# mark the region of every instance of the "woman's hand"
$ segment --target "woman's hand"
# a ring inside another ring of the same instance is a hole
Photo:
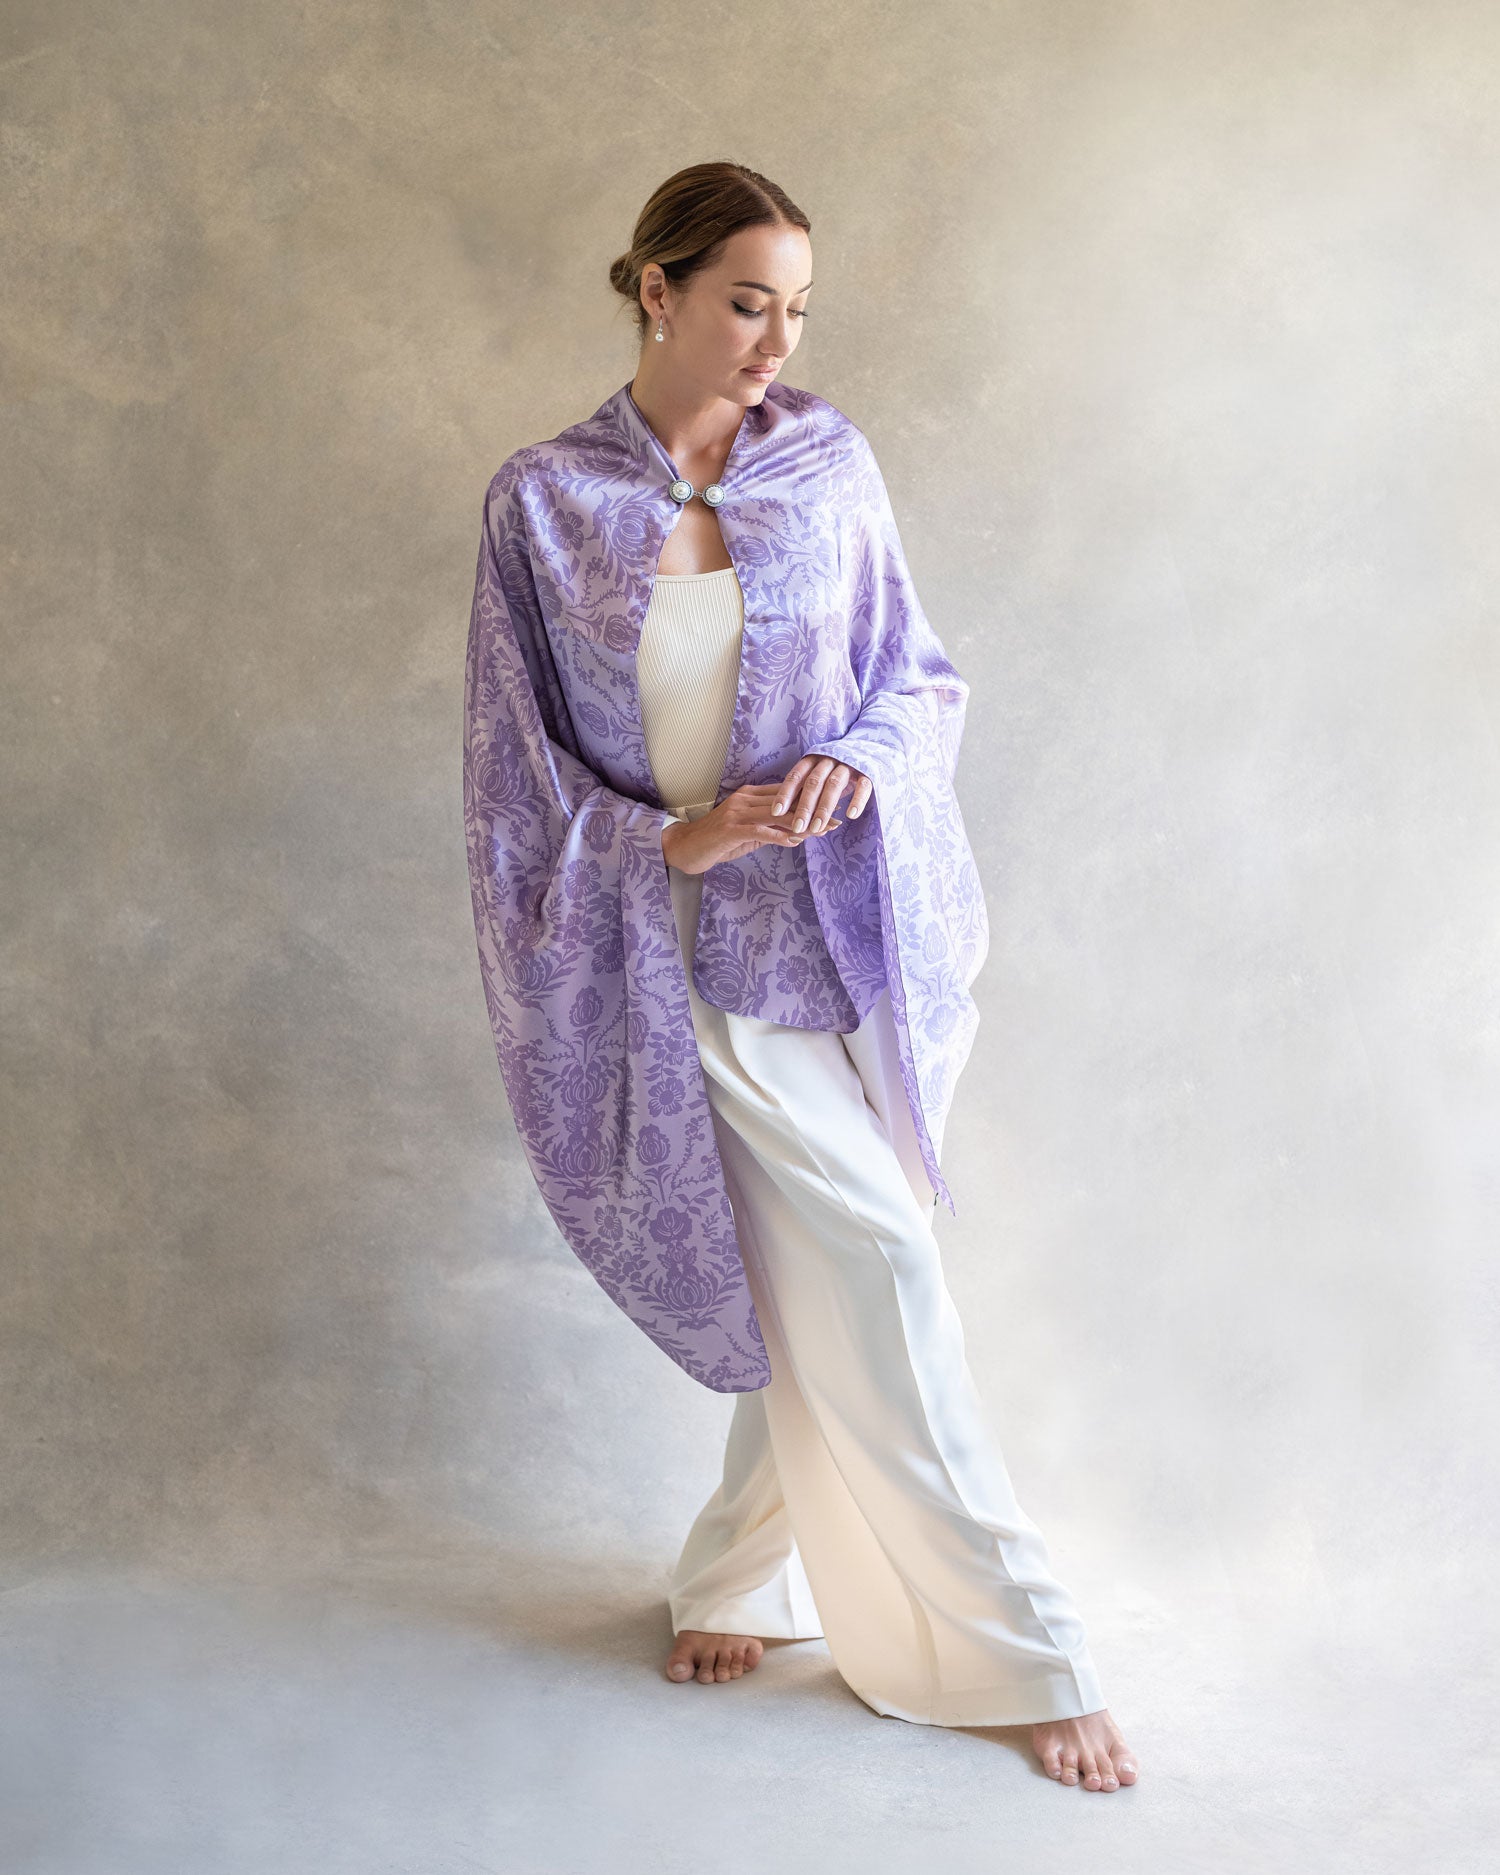
[[[696,819],[671,823],[663,828],[662,847],[666,863],[688,874],[698,874],[723,861],[740,858],[764,844],[798,847],[807,837],[820,836],[842,823],[825,818],[820,827],[795,827],[796,812],[776,812],[777,803],[790,799],[789,778],[781,782],[745,784],[731,793],[706,814]],[[790,773],[796,776],[801,762]]]
[[[807,837],[820,837],[843,823],[831,817],[846,790],[851,790],[848,818],[858,818],[874,791],[872,778],[830,757],[807,755],[798,760],[780,783],[746,784],[733,792],[708,813],[695,820],[670,824],[663,829],[662,850],[667,863],[689,873],[702,873],[721,861],[740,858],[764,844],[799,846]]]
[[[772,806],[777,813],[784,811],[796,827],[816,835],[838,824],[830,818],[847,788],[853,786],[847,817],[859,818],[873,791],[873,780],[861,772],[826,756],[807,755],[799,759],[789,771]]]

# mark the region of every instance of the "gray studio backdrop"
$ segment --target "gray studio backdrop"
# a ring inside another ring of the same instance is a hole
[[[797,8],[88,4],[12,0],[3,15],[4,1092],[5,1635],[32,1689],[2,1774],[28,1789],[15,1868],[202,1866],[255,1869],[265,1809],[291,1808],[316,1867],[487,1867],[472,1802],[506,1752],[534,1781],[491,1796],[539,1869],[575,1798],[663,1804],[619,1715],[637,1699],[680,1766],[707,1749],[658,1680],[666,1569],[715,1476],[731,1402],[688,1381],[616,1312],[555,1232],[517,1145],[485,1020],[464,867],[459,762],[464,644],[484,485],[508,452],[590,412],[634,370],[630,319],[604,277],[649,190],[683,163],[727,154],[773,174],[811,215],[817,289],[788,379],[827,395],[872,437],[930,618],[973,688],[959,786],[992,917],[978,1037],[946,1139],[945,1264],[1015,1480],[1085,1611],[1112,1706],[1157,1778],[1115,1866],[1196,1867],[1227,1842],[1368,1869],[1410,1836],[1430,1856],[1475,1817],[1464,1751],[1493,1625],[1492,1246],[1500,1179],[1496,324],[1496,15],[1490,6],[1043,4]],[[318,1695],[298,1673],[363,1619],[395,1650],[338,1724],[369,1723],[391,1683],[459,1771],[391,1786],[376,1830],[349,1762],[318,1783]],[[787,1828],[838,1813],[827,1787],[781,1781],[776,1725],[808,1727],[800,1750],[898,1752],[811,1645],[757,1676],[755,1767]],[[956,1852],[981,1808],[892,1807],[909,1771],[881,1768],[848,1828],[915,1842],[940,1812]],[[480,1647],[506,1662],[468,1722],[402,1673]],[[264,1742],[256,1658],[312,1740],[294,1768]],[[700,1802],[737,1803],[730,1730],[695,1786]],[[227,1726],[258,1797],[202,1757]],[[537,1738],[597,1727],[543,1780]],[[1103,1827],[1081,1798],[1065,1827]]]

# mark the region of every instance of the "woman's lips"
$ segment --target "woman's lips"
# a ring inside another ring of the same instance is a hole
[[[746,369],[750,375],[754,375],[760,378],[768,379],[775,376],[779,367],[765,368],[755,368],[751,367]]]

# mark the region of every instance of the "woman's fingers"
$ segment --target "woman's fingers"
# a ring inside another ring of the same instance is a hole
[[[799,845],[808,838],[821,836],[843,824],[837,820],[832,820],[826,825],[815,830],[809,829],[799,833],[787,828],[770,824],[761,824],[759,831],[778,837],[786,844]]]
[[[809,832],[823,832],[833,824],[831,818],[843,795],[852,783],[852,774],[846,766],[839,764],[823,779],[812,798],[808,823]]]
[[[834,777],[842,774],[847,780],[848,770],[828,757],[802,757],[788,772],[773,811],[792,815],[795,831],[811,830],[811,822],[820,815],[826,821],[832,806],[836,804],[840,790],[828,787]],[[820,808],[819,803],[827,793],[827,804]]]
[[[792,805],[805,779],[819,760],[826,759],[804,756],[792,765],[779,788],[772,811],[777,815],[792,811]]]
[[[800,833],[828,831],[837,824],[831,817],[847,790],[849,794],[847,818],[859,818],[873,792],[873,779],[829,757],[804,757],[794,764],[776,791],[772,811],[777,817],[785,815],[793,822],[793,830]]]

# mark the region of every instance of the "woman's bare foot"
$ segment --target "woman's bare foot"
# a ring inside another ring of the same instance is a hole
[[[757,1665],[764,1651],[762,1640],[749,1635],[689,1630],[683,1630],[677,1635],[666,1665],[666,1676],[671,1680],[684,1682],[695,1677],[701,1683],[725,1682],[740,1677]]]
[[[1138,1774],[1136,1759],[1105,1708],[1081,1717],[1036,1723],[1032,1727],[1032,1743],[1048,1775],[1064,1783],[1095,1790],[1110,1790],[1136,1782]]]

